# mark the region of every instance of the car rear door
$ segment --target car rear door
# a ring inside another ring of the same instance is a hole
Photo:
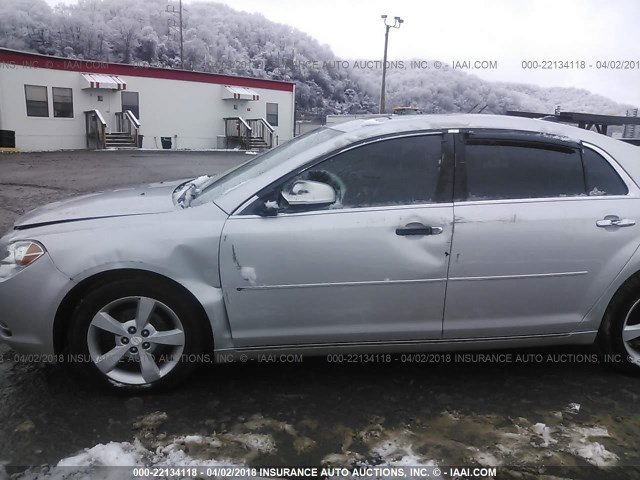
[[[407,341],[440,338],[453,219],[452,196],[453,150],[449,134],[433,133],[380,139],[346,149],[285,178],[249,206],[233,214],[226,223],[222,237],[220,253],[221,277],[233,339],[236,346],[249,346]],[[339,201],[329,207],[289,208],[277,193],[296,179],[320,181],[332,185],[338,193]],[[270,200],[280,202],[278,215],[270,217],[258,216],[254,207]]]
[[[456,141],[456,187],[454,208],[455,226],[445,312],[444,338],[477,338],[566,333],[574,330],[638,247],[639,221],[638,189],[615,162],[598,148],[544,135],[484,131],[461,134]]]

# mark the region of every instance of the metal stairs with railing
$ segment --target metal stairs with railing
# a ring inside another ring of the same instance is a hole
[[[135,140],[133,136],[126,132],[114,132],[110,133],[106,133],[105,138],[105,147],[113,149],[137,149],[138,147]]]

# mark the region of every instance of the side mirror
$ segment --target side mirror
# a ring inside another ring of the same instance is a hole
[[[336,202],[337,196],[334,188],[327,184],[319,182],[306,180],[298,180],[286,191],[281,192],[282,196],[290,206],[317,206],[330,205]]]

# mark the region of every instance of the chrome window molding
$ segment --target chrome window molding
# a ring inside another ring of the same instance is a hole
[[[464,200],[455,202],[455,206],[480,205],[505,204],[534,203],[547,203],[573,201],[599,201],[628,199],[636,199],[640,200],[640,196],[635,194],[634,195],[628,194],[626,195],[594,196],[585,196],[555,197],[539,197],[529,198],[507,199],[481,200]]]

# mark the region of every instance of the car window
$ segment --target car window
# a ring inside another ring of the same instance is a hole
[[[202,188],[202,193],[192,202],[193,206],[207,203],[250,180],[296,155],[317,145],[343,134],[343,131],[322,127],[295,138],[273,149],[269,150],[246,162],[230,170],[220,177],[215,178],[211,183]]]
[[[311,180],[330,184],[337,192],[337,202],[326,208],[348,208],[419,204],[436,202],[436,197],[441,157],[442,136],[438,135],[397,138],[379,141],[354,148],[339,154],[308,169],[285,184],[284,189],[289,188],[296,180]]]
[[[589,196],[614,195],[625,195],[629,192],[627,186],[607,160],[590,148],[584,148],[583,153],[583,161],[585,173],[587,191]]]
[[[505,199],[562,197],[586,195],[582,163],[579,150],[571,148],[547,145],[533,146],[526,144],[492,142],[488,144],[466,144],[464,156],[464,165],[466,169],[467,200],[482,200]]]

